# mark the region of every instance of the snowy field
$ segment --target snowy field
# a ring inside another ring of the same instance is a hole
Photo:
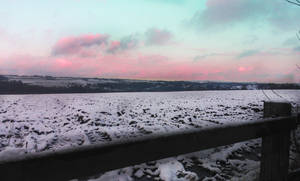
[[[264,90],[247,90],[243,91],[214,91],[147,93],[120,93],[86,94],[16,95],[0,95],[0,159],[8,155],[19,154],[25,154],[31,152],[41,152],[47,150],[57,150],[70,147],[100,143],[105,143],[119,139],[129,139],[134,137],[164,132],[194,128],[205,128],[211,126],[225,124],[231,122],[240,122],[261,119],[263,115],[263,101],[289,101],[295,106],[300,104],[300,90]],[[188,180],[250,180],[255,177],[259,169],[260,147],[260,139],[202,151],[134,166],[100,174],[89,181],[115,180],[129,181],[134,180],[140,181],[157,180],[183,181]]]

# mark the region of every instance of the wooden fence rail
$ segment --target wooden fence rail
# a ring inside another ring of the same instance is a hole
[[[296,116],[286,115],[284,117],[270,118],[255,121],[233,124],[229,124],[218,126],[163,134],[159,134],[123,141],[117,141],[107,144],[91,145],[73,148],[55,152],[48,151],[40,153],[28,154],[12,158],[0,158],[0,180],[5,181],[65,181],[76,178],[85,178],[103,172],[132,165],[193,152],[201,150],[262,137],[262,151],[261,180],[266,181],[283,181],[287,180],[288,168],[289,135],[292,129],[295,129],[297,124]]]

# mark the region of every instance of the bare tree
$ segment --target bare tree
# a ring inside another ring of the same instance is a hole
[[[296,5],[300,6],[300,0],[286,0],[286,1],[295,5]]]
[[[300,6],[300,0],[285,0],[288,2],[295,5]],[[300,29],[296,34],[297,37],[300,41]]]
[[[300,0],[285,0],[288,2],[295,5],[300,6]],[[296,34],[296,35],[299,41],[300,39],[300,29]],[[297,68],[300,69],[300,66],[296,64]]]

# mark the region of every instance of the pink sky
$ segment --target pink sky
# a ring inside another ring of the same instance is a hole
[[[231,0],[227,1],[209,0],[201,2],[195,0],[165,3],[159,1],[151,2],[142,0],[136,1],[130,6],[121,2],[91,0],[87,2],[75,2],[68,0],[61,3],[55,0],[44,2],[48,5],[37,3],[32,7],[22,1],[17,5],[12,2],[5,2],[3,6],[12,7],[0,14],[0,19],[3,23],[0,27],[1,50],[0,55],[0,74],[71,76],[110,78],[154,79],[159,80],[201,80],[273,82],[300,82],[300,71],[296,65],[300,65],[300,44],[295,35],[300,26],[300,22],[295,22],[295,18],[300,16],[299,9],[287,3],[267,0],[263,2],[256,0]],[[122,12],[114,11],[122,7]],[[281,12],[275,11],[280,7]]]

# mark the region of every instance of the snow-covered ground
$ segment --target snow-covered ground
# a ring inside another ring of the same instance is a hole
[[[19,154],[25,154],[31,152],[39,152],[47,150],[56,150],[67,147],[109,142],[118,139],[129,139],[134,137],[164,132],[194,128],[204,128],[210,126],[225,124],[231,122],[240,122],[261,119],[263,114],[263,101],[289,101],[295,106],[300,103],[300,90],[264,90],[250,90],[246,91],[211,91],[148,93],[115,93],[93,94],[66,94],[32,95],[0,95],[0,159],[8,155]],[[129,167],[97,175],[90,181],[115,180],[176,180],[180,181],[189,180],[250,180],[254,178],[259,168],[259,157],[260,139],[202,151],[190,154]]]

